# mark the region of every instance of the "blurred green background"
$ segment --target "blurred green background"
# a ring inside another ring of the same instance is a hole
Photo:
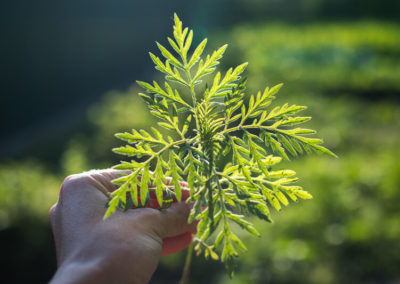
[[[400,21],[400,1],[322,0],[301,0],[145,1],[44,1],[36,2],[18,0],[0,3],[1,62],[0,145],[0,283],[43,283],[51,278],[56,268],[54,247],[47,214],[50,206],[56,202],[60,185],[65,176],[90,169],[110,167],[120,159],[109,150],[120,144],[112,135],[116,132],[150,127],[156,123],[137,94],[136,80],[150,80],[157,76],[146,51],[156,51],[155,40],[165,43],[171,32],[173,12],[177,11],[185,25],[194,29],[196,44],[205,36],[209,38],[209,51],[225,43],[229,43],[222,69],[247,61],[249,93],[284,82],[277,103],[287,102],[310,106],[306,113],[314,117],[309,126],[319,130],[319,135],[340,159],[318,156],[304,157],[284,165],[297,171],[301,183],[315,198],[294,204],[273,216],[274,224],[256,223],[263,237],[259,239],[243,235],[250,250],[240,258],[235,279],[229,280],[221,263],[196,258],[192,267],[192,283],[400,283]],[[151,283],[176,283],[180,276],[185,254],[181,253],[163,259]]]

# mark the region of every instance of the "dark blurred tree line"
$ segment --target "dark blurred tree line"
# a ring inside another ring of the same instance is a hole
[[[372,0],[264,0],[178,1],[106,1],[47,1],[33,2],[25,0],[3,1],[0,5],[0,31],[3,43],[0,48],[2,95],[3,99],[0,110],[0,121],[9,121],[0,127],[0,157],[14,155],[20,153],[15,145],[22,130],[26,131],[32,129],[31,125],[39,124],[39,131],[46,127],[57,128],[48,122],[49,118],[54,119],[60,117],[59,113],[63,111],[62,116],[75,116],[61,125],[70,131],[83,120],[82,111],[102,93],[112,88],[127,88],[134,77],[140,74],[149,78],[152,73],[144,57],[140,55],[145,53],[152,42],[168,31],[166,24],[175,10],[186,19],[187,23],[202,35],[210,34],[217,28],[228,28],[239,23],[271,21],[300,22],[338,20],[378,19],[388,21],[400,21],[400,2],[395,0],[376,1]],[[82,115],[71,115],[75,112]]]

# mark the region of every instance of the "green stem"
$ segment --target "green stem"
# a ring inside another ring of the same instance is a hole
[[[193,105],[194,109],[195,108],[197,104],[197,101],[194,89],[194,84],[190,71],[191,68],[188,65],[187,61],[186,54],[182,53],[180,54],[183,63],[183,67],[186,73],[186,74],[188,81],[188,85],[190,89],[192,97]],[[180,46],[181,52],[183,51],[182,50],[183,46]]]
[[[193,248],[194,246],[192,242],[188,247],[187,252],[184,267],[181,279],[180,278],[179,284],[187,284],[189,279],[190,272],[190,268],[193,252]]]
[[[195,117],[196,125],[196,129],[200,129],[199,120],[198,122],[196,111],[197,104],[197,100],[195,91],[194,86],[194,81],[191,75],[190,70],[191,68],[188,66],[186,58],[181,55],[181,57],[183,61],[184,67],[188,81],[188,87],[190,88],[190,92],[192,97],[193,107],[193,113]]]
[[[196,125],[196,129],[200,129],[199,121],[198,121],[196,112],[197,102],[196,94],[194,88],[194,83],[190,73],[190,69],[187,65],[186,60],[184,61],[185,65],[185,68],[186,72],[189,82],[189,86],[192,98],[193,106],[194,111],[193,112],[195,116]]]
[[[224,196],[222,190],[223,192],[219,178],[217,181],[220,198],[220,204],[222,212],[224,223],[224,232],[229,231],[229,227],[228,222],[226,215],[226,209],[224,200]],[[216,174],[218,173],[216,172],[215,172]]]
[[[191,81],[190,83],[190,89],[192,97],[193,103],[193,104],[194,109],[197,105],[197,101],[196,96],[194,89],[193,83]],[[188,74],[189,77],[190,75],[190,71],[188,71],[189,76]]]

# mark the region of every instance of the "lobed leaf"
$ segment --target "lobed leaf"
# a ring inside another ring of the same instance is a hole
[[[217,73],[199,96],[199,85],[205,77],[215,71],[228,45],[224,45],[210,54],[202,56],[208,39],[203,40],[194,49],[193,53],[188,57],[193,41],[193,31],[183,25],[178,16],[174,13],[173,37],[168,39],[171,50],[156,42],[162,57],[149,53],[155,66],[165,77],[163,84],[137,81],[146,92],[138,94],[143,98],[152,114],[159,119],[158,126],[174,131],[176,135],[164,135],[157,129],[117,133],[116,137],[124,141],[127,145],[112,149],[116,153],[132,157],[130,161],[123,161],[113,168],[130,171],[113,181],[119,188],[110,194],[105,219],[119,208],[126,209],[148,206],[154,192],[161,209],[168,207],[175,196],[178,201],[182,200],[182,187],[180,181],[187,180],[190,196],[187,202],[194,202],[188,221],[199,220],[195,249],[199,255],[203,251],[206,258],[220,259],[225,262],[229,275],[233,274],[234,261],[240,253],[246,251],[246,246],[229,227],[233,222],[252,235],[259,236],[258,230],[244,216],[252,215],[271,223],[270,208],[279,211],[291,201],[312,198],[311,194],[294,184],[297,180],[294,171],[285,169],[273,169],[281,160],[307,153],[317,152],[337,157],[322,145],[322,140],[308,135],[315,134],[315,130],[293,127],[308,121],[311,117],[297,115],[305,106],[287,104],[269,108],[283,84],[267,88],[247,98],[245,94],[246,78],[241,78],[248,63]],[[185,89],[193,98],[187,103],[184,95]],[[220,230],[214,240],[213,233],[218,230]],[[183,89],[174,88],[179,83]]]

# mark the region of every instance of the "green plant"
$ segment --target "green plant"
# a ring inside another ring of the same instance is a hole
[[[288,199],[308,199],[312,196],[294,183],[298,181],[293,170],[272,170],[272,167],[284,159],[304,153],[318,152],[336,156],[321,145],[322,140],[306,136],[316,131],[303,128],[295,128],[291,126],[308,121],[311,117],[295,115],[307,107],[287,104],[267,110],[282,84],[250,96],[247,106],[245,92],[246,79],[240,78],[248,63],[230,69],[223,75],[218,71],[209,86],[201,83],[215,70],[227,47],[223,46],[206,57],[201,57],[207,42],[206,38],[196,47],[191,56],[187,56],[192,43],[193,31],[182,27],[182,23],[176,15],[173,31],[174,39],[168,38],[170,45],[179,57],[175,56],[163,46],[157,43],[165,61],[150,53],[156,69],[163,73],[166,79],[162,87],[155,80],[152,84],[138,81],[147,93],[141,95],[153,115],[160,119],[159,125],[175,133],[177,139],[163,135],[154,127],[151,133],[142,130],[115,134],[130,145],[114,148],[114,152],[136,158],[128,162],[124,161],[114,168],[131,171],[113,181],[120,187],[112,193],[105,219],[118,208],[144,207],[155,201],[162,209],[170,205],[175,197],[180,202],[182,194],[180,180],[187,180],[191,197],[186,201],[195,203],[188,221],[200,220],[194,246],[189,247],[188,260],[184,270],[189,266],[193,247],[199,254],[203,252],[205,256],[224,261],[231,276],[233,272],[234,258],[247,249],[231,228],[231,222],[235,223],[253,235],[260,235],[250,222],[244,219],[245,215],[254,215],[271,223],[269,207],[273,207],[278,211],[289,203]],[[190,93],[189,100],[174,85]]]

